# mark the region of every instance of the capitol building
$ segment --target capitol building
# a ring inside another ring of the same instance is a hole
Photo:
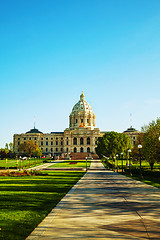
[[[47,154],[56,155],[61,155],[65,153],[78,152],[82,152],[95,153],[96,146],[98,137],[100,136],[100,132],[99,128],[96,128],[96,118],[92,108],[87,102],[83,93],[80,96],[80,100],[75,104],[69,117],[69,128],[65,128],[64,132],[59,132],[43,133],[34,127],[34,128],[29,131],[25,133],[19,134],[14,134],[14,152],[17,154],[21,154],[18,146],[28,140],[34,140],[39,146],[42,150],[43,155],[49,155]]]
[[[96,118],[92,108],[87,102],[83,93],[80,96],[80,100],[75,104],[69,117],[69,128],[65,128],[64,132],[59,132],[43,133],[34,127],[34,128],[29,131],[25,133],[19,134],[14,134],[14,138],[13,142],[14,146],[14,152],[17,154],[22,154],[19,149],[19,145],[24,142],[28,140],[34,140],[38,144],[42,151],[42,154],[45,155],[60,156],[66,153],[91,153],[95,154],[96,153],[95,149],[97,144],[98,137],[103,136],[104,132],[100,132],[99,128],[96,128]],[[132,146],[134,146],[138,133],[132,126],[122,133],[129,135],[131,140]]]

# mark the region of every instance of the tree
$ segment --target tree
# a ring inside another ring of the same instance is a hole
[[[6,151],[6,149],[1,148],[0,151],[0,158],[2,159],[7,158],[8,151]]]
[[[139,158],[139,152],[138,145],[140,145],[144,146],[144,138],[143,140],[144,136],[144,132],[140,132],[142,133],[138,133],[136,142],[133,148],[132,153],[133,160],[135,160]],[[144,156],[144,155],[142,150],[141,154],[143,154],[141,156],[143,160]],[[141,149],[143,150],[143,148]]]
[[[8,145],[8,143],[5,144],[5,149],[6,151],[11,153],[12,151],[13,153],[13,143],[11,141]]]
[[[39,148],[38,144],[34,141],[33,140],[29,140],[24,143],[21,143],[19,147],[19,150],[27,154],[29,154],[30,158],[32,154]]]
[[[142,129],[144,131],[143,142],[143,153],[145,157],[145,159],[149,162],[151,169],[152,170],[154,166],[155,162],[159,162],[160,160],[160,143],[159,139],[160,135],[160,120],[158,117],[156,121],[152,121],[149,125],[145,125]]]
[[[40,147],[39,147],[34,151],[33,155],[34,153],[34,156],[39,157],[42,155],[42,151]]]
[[[106,132],[103,136],[103,137],[98,138],[98,142],[96,150],[96,152],[99,156],[101,159],[102,155],[104,155],[109,157],[112,156],[112,158],[116,156],[116,154],[120,154],[122,152],[124,153],[124,157],[127,157],[128,153],[128,149],[132,147],[130,138],[125,134],[123,133],[118,133],[113,131],[111,132]]]

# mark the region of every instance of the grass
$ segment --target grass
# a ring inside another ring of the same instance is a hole
[[[149,163],[145,161],[142,161],[142,171],[143,179],[141,179],[140,174],[139,166],[139,162],[132,162],[132,165],[131,170],[132,176],[129,175],[129,170],[128,166],[126,169],[126,165],[127,161],[125,160],[123,160],[124,173],[123,174],[134,179],[141,181],[147,184],[151,185],[155,187],[160,188],[160,163],[156,163],[154,164],[154,168],[151,172],[150,168]],[[112,167],[112,162],[110,159],[108,163],[103,161],[102,162],[105,167],[113,168]],[[120,173],[122,174],[122,160],[118,160],[118,168]],[[116,167],[115,171],[117,171],[117,160],[115,165]]]
[[[142,169],[149,170],[150,170],[150,166],[148,162],[144,160],[142,160],[141,163]],[[115,163],[114,161],[113,163],[115,166],[115,168],[117,168],[117,164],[118,164],[118,168],[121,169],[122,169],[122,160],[120,159],[116,160],[115,159]],[[132,162],[131,160],[132,168],[139,168],[139,161],[136,161]],[[154,170],[158,170],[159,172],[160,168],[160,163],[155,163],[154,166]],[[126,167],[127,164],[129,164],[129,160],[124,159],[123,162],[123,167]],[[112,164],[112,162],[112,160],[107,160],[108,162],[107,164],[108,164],[110,168]],[[103,161],[107,161],[105,160],[107,159],[102,159],[102,163]]]
[[[86,160],[68,160],[66,161],[65,161],[51,165],[51,166],[48,167],[50,168],[54,168],[52,167],[59,168],[65,168],[63,167],[70,168],[85,168],[86,166]],[[91,160],[87,160],[87,167],[89,167],[91,162]]]
[[[24,240],[31,232],[44,218],[56,205],[78,180],[83,176],[84,172],[53,172],[47,171],[48,175],[40,176],[32,176],[10,177],[0,177],[0,203],[1,207],[0,216],[0,239],[7,240]]]
[[[43,164],[44,159],[40,159],[36,158],[37,159],[33,158],[32,158],[29,160],[30,159],[24,160],[10,159],[0,160],[0,169],[18,169],[22,168],[25,169],[31,167],[32,167]]]
[[[159,188],[160,188],[160,171],[148,170],[142,170],[143,179],[141,179],[140,174],[140,173],[139,169],[135,169],[135,168],[131,170],[132,176],[129,175],[129,170],[127,169],[124,173],[125,176],[130,177],[137,180],[153,186]]]

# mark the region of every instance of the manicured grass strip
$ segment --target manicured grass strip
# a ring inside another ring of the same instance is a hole
[[[140,174],[134,173],[131,177],[128,172],[125,172],[124,175],[128,177],[130,177],[134,179],[145,183],[151,185],[155,187],[160,188],[160,176],[159,177],[157,173],[159,172],[155,172],[155,176],[153,176],[154,174],[154,172],[150,171],[152,174],[152,175],[148,173],[149,171],[147,172],[143,171],[143,179],[140,178]],[[160,173],[158,174],[160,175]]]
[[[115,167],[116,169],[118,164],[118,168],[121,169],[122,167],[122,159],[116,159],[116,160],[112,162],[112,160],[111,159],[107,160],[105,158],[101,160],[103,161],[101,162],[106,162],[106,165],[108,165],[108,162],[111,167],[112,163]],[[143,169],[147,170],[149,169],[150,171],[150,166],[148,162],[144,160],[142,160],[141,165]],[[133,161],[131,160],[130,162],[133,168],[139,168],[140,164],[139,159],[135,161]],[[154,169],[156,170],[160,170],[160,163],[155,163],[154,165]],[[129,160],[123,159],[123,167],[127,167],[125,166],[129,164]]]
[[[123,175],[133,178],[133,179],[138,180],[147,184],[151,185],[155,187],[160,188],[160,171],[158,169],[160,165],[159,163],[155,164],[155,169],[151,171],[147,166],[148,162],[147,164],[144,160],[142,167],[142,171],[143,179],[141,179],[140,174],[139,166],[135,164],[132,165],[131,170],[132,176],[130,176],[129,172],[129,168],[124,168],[124,171]],[[109,166],[107,162],[102,161],[103,165],[106,167],[108,167]],[[122,174],[121,170],[118,172]],[[110,163],[110,167],[110,169],[112,165]],[[120,165],[119,168],[120,170]],[[115,171],[117,170],[116,168]]]
[[[48,176],[32,176],[10,177],[0,177],[0,203],[1,207],[0,216],[0,239],[9,240],[24,240],[32,231],[56,205],[64,196],[79,179],[83,176],[84,172],[48,172]]]
[[[86,160],[74,160],[76,161],[71,160],[67,161],[69,160],[65,161],[51,165],[50,167],[49,165],[49,168],[53,168],[54,167],[59,168],[63,167],[61,168],[65,167],[72,168],[80,167],[85,168],[86,166]],[[87,160],[87,167],[89,167],[91,162],[91,160]]]
[[[44,162],[43,164],[44,159],[40,159],[30,158],[32,159],[22,160],[10,159],[0,160],[0,169],[18,169],[22,168],[25,169],[39,165],[44,164]]]

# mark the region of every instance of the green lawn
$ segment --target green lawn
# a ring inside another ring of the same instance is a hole
[[[132,166],[131,167],[132,178],[143,182],[147,184],[151,185],[155,187],[160,188],[160,163],[156,163],[154,164],[154,168],[151,172],[150,168],[149,163],[145,161],[142,161],[142,171],[143,179],[141,179],[140,174],[140,168],[139,161],[134,161],[136,162],[131,162]],[[124,172],[123,174],[129,177],[131,177],[129,173],[129,167],[126,167],[127,161],[125,160],[123,160],[123,164]],[[118,172],[122,173],[122,160],[118,160]],[[103,160],[102,163],[107,167],[108,165],[111,169],[112,167],[112,160],[109,160],[109,164],[107,163],[105,164]],[[117,173],[117,159],[115,163],[115,168],[113,168]]]
[[[9,240],[24,240],[31,232],[44,218],[51,210],[81,177],[83,176],[84,172],[46,172],[49,174],[46,176],[32,176],[10,177],[0,177],[0,204],[1,208],[0,215],[0,239]]]
[[[150,166],[148,162],[144,160],[142,160],[141,164],[142,168],[146,170],[150,170]],[[118,164],[118,168],[121,169],[122,169],[122,160],[120,159],[116,160],[115,159],[115,163],[114,161],[113,163],[115,166],[115,168],[117,168],[117,164]],[[133,168],[139,168],[140,164],[138,159],[137,161],[131,161],[132,167]],[[155,163],[154,165],[154,169],[156,170],[160,170],[160,163]],[[123,167],[126,167],[127,164],[129,164],[129,160],[124,159],[123,162]],[[109,165],[112,165],[112,161],[113,160],[109,160],[107,161],[111,164]]]
[[[25,160],[20,160],[22,161],[14,159],[0,160],[0,169],[17,169],[15,168],[19,169],[21,168],[25,169],[31,167],[33,167],[37,165],[43,164],[44,159],[40,159],[36,158],[35,160],[35,158],[31,158],[29,161],[29,159]]]
[[[58,168],[62,168],[60,167],[64,168],[62,167],[71,168],[77,168],[75,167],[80,168],[85,168],[86,166],[86,160],[65,160],[65,161],[54,164],[48,167],[51,168],[55,167]],[[91,161],[92,160],[87,160],[87,167],[90,167]]]

